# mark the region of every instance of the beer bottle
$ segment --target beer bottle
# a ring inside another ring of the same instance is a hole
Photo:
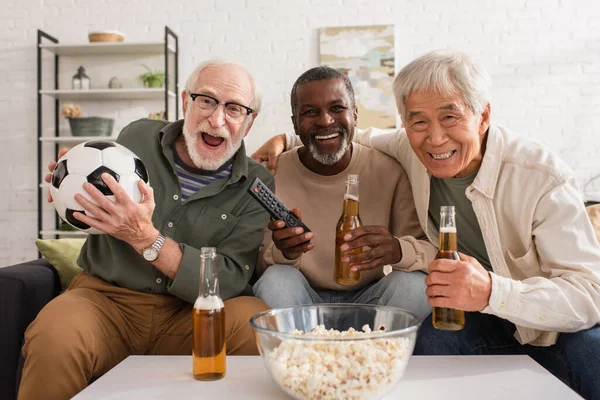
[[[444,258],[442,259],[460,260],[457,250],[457,234],[455,216],[455,210],[454,206],[442,206],[440,213],[439,247],[436,259]],[[434,327],[440,330],[454,331],[464,329],[465,321],[464,311],[448,308],[433,307],[432,312],[432,322]]]
[[[360,272],[351,271],[351,267],[355,264],[341,262],[342,255],[340,248],[345,242],[343,238],[345,234],[362,225],[359,214],[359,190],[358,186],[359,180],[358,175],[349,174],[346,179],[346,191],[344,197],[342,214],[337,224],[336,229],[335,259],[334,278],[336,283],[343,285],[356,285],[360,280]],[[351,254],[357,254],[361,252],[362,248],[357,248],[348,253]]]
[[[201,251],[200,266],[200,285],[199,294],[193,308],[193,374],[195,379],[207,381],[220,379],[225,376],[226,366],[225,314],[224,304],[219,294],[219,287],[216,257],[216,249],[212,247],[202,247]]]

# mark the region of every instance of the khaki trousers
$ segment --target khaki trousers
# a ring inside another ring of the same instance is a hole
[[[47,304],[27,329],[23,351],[25,362],[18,396],[19,400],[40,399],[69,399],[86,387],[91,379],[101,376],[130,355],[192,355],[192,305],[172,295],[142,293],[114,286],[83,272],[74,278],[68,290]],[[228,355],[253,355],[259,354],[249,322],[250,316],[269,308],[264,302],[254,297],[239,297],[225,301],[226,317],[226,346]]]

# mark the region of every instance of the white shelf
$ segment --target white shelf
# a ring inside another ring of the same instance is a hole
[[[70,143],[82,143],[89,140],[108,140],[113,141],[117,139],[117,136],[80,136],[76,137],[72,136],[60,136],[58,137],[41,137],[39,140],[42,142],[47,142]]]
[[[65,101],[84,100],[162,100],[164,97],[164,89],[162,88],[151,89],[141,88],[133,88],[131,89],[102,89],[80,90],[40,90],[40,94],[52,97],[56,99]],[[175,93],[170,91],[169,96],[173,98],[175,97]]]
[[[88,235],[88,233],[80,231],[70,231],[50,230],[44,230],[40,231],[40,236],[49,236],[53,235],[66,236],[75,236],[84,237]]]
[[[73,56],[114,54],[123,55],[160,55],[164,54],[164,42],[112,42],[110,43],[67,44],[41,44],[38,46],[42,49],[47,50],[57,55]],[[176,52],[174,48],[169,45],[168,50],[172,53]]]

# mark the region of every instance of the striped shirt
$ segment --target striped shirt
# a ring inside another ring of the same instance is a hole
[[[223,179],[227,179],[231,176],[233,163],[233,159],[229,160],[221,166],[218,170],[212,171],[203,170],[190,167],[181,160],[176,151],[173,151],[175,164],[174,164],[176,173],[178,177],[181,189],[181,199],[183,203],[198,190],[217,180]]]

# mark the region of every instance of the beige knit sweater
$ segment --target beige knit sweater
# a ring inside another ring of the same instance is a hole
[[[364,225],[378,225],[387,227],[400,242],[403,255],[401,262],[392,266],[401,269],[426,269],[431,257],[437,250],[426,240],[415,240],[424,238],[415,209],[409,180],[401,165],[394,159],[376,150],[354,143],[352,158],[350,164],[342,173],[332,176],[321,176],[306,168],[300,161],[297,148],[282,154],[279,159],[275,176],[277,197],[290,209],[301,208],[303,221],[314,233],[313,242],[314,248],[295,261],[287,260],[271,241],[271,233],[267,228],[257,271],[260,275],[269,266],[275,264],[286,264],[295,266],[303,273],[313,288],[320,289],[355,290],[383,277],[383,267],[368,271],[362,271],[360,284],[351,287],[338,285],[334,280],[335,227],[341,214],[345,189],[345,179],[348,174],[359,174],[359,214]]]

